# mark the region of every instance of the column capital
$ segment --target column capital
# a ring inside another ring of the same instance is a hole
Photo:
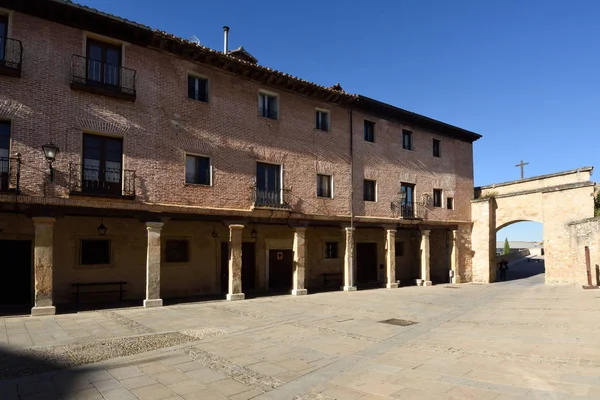
[[[52,225],[55,223],[56,219],[57,218],[51,217],[32,217],[32,221],[33,221],[35,225]]]
[[[163,222],[146,222],[145,225],[147,230],[152,231],[152,230],[159,231],[161,230],[164,224]]]
[[[242,230],[244,229],[244,225],[242,224],[230,224],[229,227],[230,230]]]
[[[386,229],[386,232],[389,234],[393,234],[394,236],[397,231],[396,229]]]
[[[294,232],[303,233],[305,233],[307,228],[306,226],[297,226],[295,227],[294,228]]]
[[[431,230],[421,230],[421,232],[422,236],[426,236],[429,237],[431,232]]]
[[[351,232],[355,230],[357,228],[353,227],[347,226],[342,226],[342,230],[346,231],[347,232]]]

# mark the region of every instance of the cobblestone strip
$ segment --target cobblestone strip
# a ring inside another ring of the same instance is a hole
[[[115,312],[111,311],[101,311],[100,313],[113,320],[119,324],[128,328],[129,328],[135,332],[141,334],[146,334],[153,333],[154,330],[133,320],[123,316]]]
[[[281,386],[284,382],[274,378],[256,372],[242,366],[210,353],[193,347],[187,347],[182,351],[189,357],[203,365],[209,368],[222,373],[236,380],[263,392],[267,392],[277,387]]]
[[[258,319],[268,319],[271,317],[264,315],[235,309],[227,307],[219,306],[208,306],[218,311],[223,311],[243,316]]]
[[[297,303],[306,305],[317,306],[326,309],[330,309],[340,311],[349,311],[360,312],[371,313],[376,314],[387,315],[388,313],[381,312],[381,310],[371,309],[364,309],[349,307],[345,307],[341,305],[333,305],[314,302],[303,300],[294,299],[293,301]]]
[[[361,340],[372,343],[377,343],[381,341],[375,338],[359,334],[328,328],[310,325],[294,322],[290,322],[286,324],[299,328],[308,329],[313,329],[325,334],[336,335],[354,339]]]
[[[308,392],[295,397],[294,396],[294,400],[334,400],[333,398],[316,393],[312,392]]]

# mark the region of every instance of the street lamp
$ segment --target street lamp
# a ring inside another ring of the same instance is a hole
[[[43,145],[42,148],[43,149],[46,160],[48,162],[49,170],[50,181],[53,182],[54,180],[54,171],[52,165],[52,164],[55,160],[57,153],[59,153],[59,148],[50,142],[49,144]]]

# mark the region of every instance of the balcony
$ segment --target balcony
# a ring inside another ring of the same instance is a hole
[[[0,157],[0,193],[5,192],[3,193],[9,192],[19,194],[20,192],[20,173],[21,159],[19,155],[13,158],[5,157]]]
[[[271,190],[265,190],[254,187],[252,188],[253,198],[253,208],[280,209],[285,210],[291,208],[291,189]]]
[[[130,170],[105,168],[69,163],[69,189],[71,195],[95,196],[100,197],[107,197],[131,199],[135,198],[135,182],[136,178],[134,170]]]
[[[0,75],[3,75],[21,78],[22,50],[22,43],[18,40],[0,36]]]
[[[136,71],[116,65],[109,64],[99,61],[77,55],[72,55],[71,78],[71,89],[83,91],[133,102],[136,98]]]
[[[421,220],[426,218],[427,208],[425,204],[419,203],[396,202],[392,202],[391,205],[392,211],[394,211],[399,218],[407,220]]]

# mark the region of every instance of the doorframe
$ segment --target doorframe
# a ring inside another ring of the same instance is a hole
[[[269,280],[269,274],[270,268],[269,261],[270,263],[269,256],[271,250],[293,250],[293,239],[265,239],[266,261],[265,265],[266,265],[265,279],[266,285],[266,289],[268,290],[270,289]]]

